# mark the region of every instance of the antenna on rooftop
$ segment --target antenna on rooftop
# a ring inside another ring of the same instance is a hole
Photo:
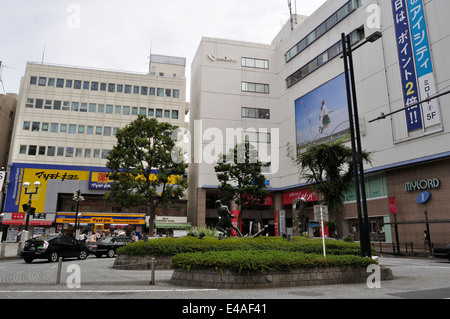
[[[291,29],[292,31],[294,28],[294,24],[297,24],[297,9],[296,0],[294,0],[295,9],[293,14],[292,7],[292,1],[290,0],[288,0],[288,4],[290,17]]]

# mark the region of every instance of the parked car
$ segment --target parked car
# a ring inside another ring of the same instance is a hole
[[[438,258],[442,258],[449,259],[450,261],[450,244],[445,247],[438,247],[434,248],[434,253],[433,251],[434,257]]]
[[[132,237],[122,236],[115,237],[105,237],[101,238],[98,242],[89,244],[89,251],[97,257],[101,257],[105,255],[110,258],[115,256],[117,248],[125,246],[133,241]]]
[[[87,258],[89,254],[89,250],[87,246],[74,238],[69,236],[64,236],[54,235],[52,236],[42,236],[33,238],[26,241],[20,253],[20,257],[23,258],[26,263],[30,263],[35,259],[48,259],[49,262],[56,262],[59,257],[66,258],[76,257],[77,259],[83,260]]]

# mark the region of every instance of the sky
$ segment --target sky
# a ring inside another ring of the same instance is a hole
[[[270,44],[289,18],[288,0],[99,0],[0,0],[0,60],[3,66],[1,76],[3,88],[0,84],[0,93],[15,93],[19,93],[20,80],[25,71],[26,62],[31,61],[102,69],[147,73],[150,53],[187,58],[186,75],[189,84],[191,64],[202,37],[220,38]],[[298,14],[310,15],[327,0],[292,0],[292,7]]]

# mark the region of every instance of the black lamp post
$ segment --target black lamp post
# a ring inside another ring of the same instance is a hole
[[[29,218],[30,214],[32,210],[31,204],[32,202],[32,195],[37,194],[40,186],[41,185],[40,182],[36,181],[33,185],[34,185],[35,189],[34,191],[29,191],[28,188],[30,187],[30,183],[28,182],[23,183],[23,185],[25,188],[25,194],[28,195],[29,195],[29,199],[27,207],[26,221],[24,230],[28,232]]]
[[[79,206],[79,202],[84,200],[84,198],[85,197],[81,196],[81,191],[79,190],[77,191],[75,191],[73,195],[73,200],[76,201],[76,210],[75,219],[75,223],[74,227],[75,229],[74,235],[75,239],[79,239],[77,238],[78,222]]]
[[[376,32],[371,35],[363,42],[354,48],[351,47],[351,42],[350,35],[341,34],[341,41],[343,53],[347,96],[351,139],[352,157],[352,161],[354,169],[355,191],[357,206],[358,219],[360,231],[361,255],[371,257],[371,252],[369,230],[369,225],[367,209],[367,204],[364,172],[360,132],[359,125],[359,117],[357,103],[356,90],[352,52],[368,42],[373,42],[377,40],[382,36],[381,32]]]

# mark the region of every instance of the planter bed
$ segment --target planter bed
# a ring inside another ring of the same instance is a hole
[[[192,270],[182,269],[176,269],[173,274],[170,283],[179,286],[208,288],[227,289],[238,289],[290,287],[321,285],[352,284],[353,283],[365,283],[370,274],[365,269],[357,268],[335,267],[315,267],[313,268],[298,268],[288,272],[280,271],[268,271],[248,274],[238,273],[228,270],[196,269]],[[381,280],[393,280],[392,271],[387,268],[381,267]]]

